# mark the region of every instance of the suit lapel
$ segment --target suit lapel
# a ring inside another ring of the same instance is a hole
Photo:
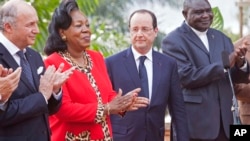
[[[151,103],[150,101],[151,105],[154,101],[154,99],[158,97],[157,88],[159,85],[161,77],[162,71],[161,66],[162,68],[162,64],[160,58],[154,50],[153,51],[153,63],[152,61],[153,65],[153,79],[152,88]]]
[[[37,73],[37,66],[36,68],[37,64],[35,62],[36,59],[33,57],[32,56],[32,55],[29,50],[28,48],[26,51],[26,57],[28,62],[29,62],[31,69],[32,75],[34,80],[35,86],[36,88],[32,90],[39,89],[37,87],[39,84],[39,77]]]
[[[215,60],[217,60],[218,57],[216,52],[218,52],[218,49],[221,49],[216,47],[215,35],[212,33],[212,31],[208,29],[207,36],[210,49],[210,59]],[[214,62],[213,60],[212,62]]]
[[[16,70],[19,66],[16,61],[15,61],[13,57],[4,46],[0,43],[0,53],[2,61],[6,63],[7,65],[7,67],[12,68],[14,70]],[[34,91],[34,90],[30,85],[30,84],[26,82],[28,82],[27,78],[23,76],[23,75],[22,73],[20,80],[21,81],[32,91]]]
[[[209,54],[209,53],[205,46],[199,37],[194,33],[190,27],[184,23],[183,22],[182,28],[184,31],[184,37],[185,35],[187,39],[193,43],[197,45],[195,46],[199,48],[206,53],[208,56]]]
[[[135,85],[137,87],[141,87],[140,80],[138,73],[138,72],[134,58],[131,48],[131,46],[128,50],[127,48],[127,51],[125,55],[124,56],[124,60],[123,62],[126,69],[131,78],[131,79]]]
[[[2,61],[6,63],[8,67],[14,69],[12,70],[16,70],[19,66],[16,62],[13,57],[4,46],[0,43],[0,53]]]

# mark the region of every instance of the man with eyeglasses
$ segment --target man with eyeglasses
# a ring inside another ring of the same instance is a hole
[[[129,19],[130,38],[132,45],[127,49],[110,57],[106,58],[106,63],[108,71],[114,90],[118,91],[119,87],[125,93],[134,88],[141,87],[142,89],[138,96],[144,96],[149,98],[150,102],[149,106],[132,112],[127,112],[123,118],[114,115],[111,116],[111,120],[114,140],[121,141],[164,141],[165,125],[164,120],[167,106],[168,106],[171,114],[172,120],[176,135],[178,141],[188,141],[188,133],[185,110],[184,109],[184,103],[179,81],[177,70],[177,64],[174,59],[153,50],[152,47],[158,32],[157,21],[156,16],[150,11],[142,9],[132,13]]]

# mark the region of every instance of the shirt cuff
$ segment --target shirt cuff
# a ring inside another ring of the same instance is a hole
[[[61,99],[62,95],[62,89],[60,89],[60,90],[57,94],[53,92],[52,94],[55,99],[57,100]],[[44,97],[47,104],[48,104],[48,101],[44,95]]]
[[[60,90],[57,94],[53,92],[53,95],[56,100],[60,100],[62,96],[62,89],[60,89]]]
[[[8,100],[8,99],[5,101],[0,103],[0,109],[4,111],[6,110],[7,106],[7,104],[6,104]]]
[[[240,66],[240,70],[243,70],[241,71],[247,72],[247,61],[245,59],[244,64],[241,68]]]

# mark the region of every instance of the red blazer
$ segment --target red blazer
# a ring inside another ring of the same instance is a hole
[[[94,90],[91,86],[85,74],[75,69],[73,73],[63,86],[63,92],[62,105],[60,109],[54,116],[50,116],[50,125],[52,132],[52,141],[61,141],[65,140],[65,136],[66,132],[70,132],[76,135],[84,131],[90,131],[90,136],[92,140],[100,139],[104,139],[104,136],[101,125],[95,122],[95,118],[97,110],[97,98],[96,94]],[[117,94],[112,90],[112,86],[108,76],[103,56],[97,52],[88,50],[87,52],[90,56],[93,63],[93,67],[91,72],[95,79],[98,87],[101,93],[102,101],[104,104],[108,102]],[[45,66],[54,64],[57,69],[59,65],[62,61],[65,65],[64,70],[68,69],[72,66],[67,62],[57,53],[53,53],[45,59]],[[108,116],[107,119],[110,133],[112,136],[112,129],[111,131],[110,120]]]

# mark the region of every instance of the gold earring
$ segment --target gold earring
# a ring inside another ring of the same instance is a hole
[[[61,37],[63,41],[66,41],[67,39],[65,35],[64,35]]]

